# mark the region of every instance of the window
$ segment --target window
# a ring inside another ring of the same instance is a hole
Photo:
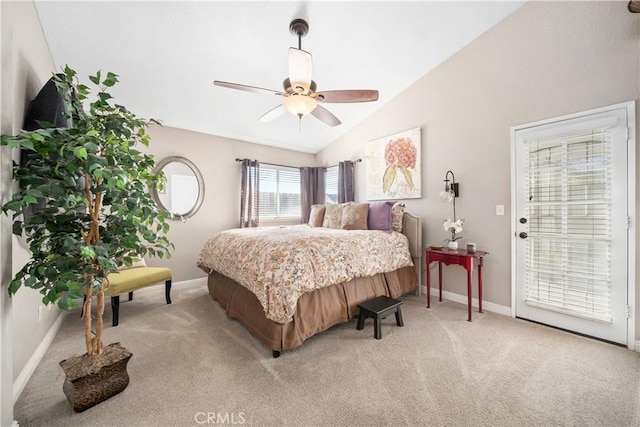
[[[325,196],[326,194],[325,203],[327,204],[338,203],[338,166],[328,167],[325,173]]]
[[[299,169],[263,164],[260,167],[259,187],[260,186],[260,212],[259,216],[261,219],[300,218],[301,214],[301,191],[300,174]]]

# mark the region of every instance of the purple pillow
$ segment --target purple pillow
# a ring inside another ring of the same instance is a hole
[[[369,207],[368,220],[368,229],[373,230],[379,230],[390,231],[392,222],[391,221],[391,209],[394,203],[395,202],[386,201],[384,202],[376,202],[370,203]]]

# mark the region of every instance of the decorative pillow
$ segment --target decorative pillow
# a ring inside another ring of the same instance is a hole
[[[348,202],[341,204],[327,204],[325,207],[325,213],[323,222],[322,227],[329,228],[340,229],[342,222],[342,213],[343,207],[352,204],[352,202]]]
[[[322,227],[325,214],[325,205],[312,205],[308,223],[312,227]]]
[[[367,230],[368,215],[369,209],[369,203],[362,203],[360,204],[351,204],[343,207],[342,214],[341,228],[347,230]]]
[[[403,231],[403,218],[405,206],[404,203],[396,202],[391,210],[391,226],[392,230],[402,233]]]
[[[368,220],[368,229],[373,230],[378,230],[391,231],[392,228],[391,211],[394,202],[388,201],[382,202],[374,202],[369,205]]]

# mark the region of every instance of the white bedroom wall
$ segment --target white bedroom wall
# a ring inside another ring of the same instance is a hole
[[[511,126],[640,98],[639,73],[640,15],[627,12],[625,2],[529,2],[409,88],[366,120],[318,154],[318,164],[328,165],[343,159],[365,158],[367,141],[414,127],[422,128],[422,199],[406,200],[408,210],[422,217],[425,244],[442,242],[447,236],[442,228],[442,220],[452,216],[451,205],[440,202],[438,196],[447,170],[452,170],[460,186],[460,195],[456,203],[458,217],[466,218],[462,242],[472,241],[491,254],[485,258],[483,277],[485,285],[484,300],[510,307],[510,131]],[[444,289],[458,294],[467,295],[464,269],[446,269]],[[366,161],[357,166],[357,200],[366,201]],[[495,206],[505,205],[505,216],[495,216]]]
[[[1,130],[2,134],[16,134],[22,126],[26,107],[50,77],[55,68],[42,32],[36,11],[32,2],[1,2],[0,8],[2,24],[1,67],[1,97],[2,101]],[[3,362],[11,350],[12,368],[8,379],[2,371],[2,388],[9,382],[12,384],[25,369],[30,360],[58,317],[60,311],[56,308],[39,311],[41,304],[41,294],[28,288],[19,291],[10,301],[6,301],[6,288],[13,271],[20,269],[28,261],[29,254],[21,245],[17,238],[10,235],[10,218],[8,232],[5,226],[2,233],[2,297],[3,303],[0,307],[0,317],[3,327],[10,324],[12,337],[12,349],[5,350],[5,345],[1,348]],[[11,163],[6,150],[3,154],[3,173],[1,173],[3,198],[10,197],[11,173],[4,168]],[[11,256],[3,251],[11,251]]]
[[[205,273],[196,267],[196,261],[199,253],[208,238],[214,233],[225,229],[238,227],[240,214],[240,188],[241,170],[236,158],[251,158],[266,163],[273,163],[294,166],[313,166],[315,162],[315,155],[265,146],[168,127],[153,126],[150,130],[151,140],[148,152],[154,154],[156,162],[170,156],[182,156],[193,162],[202,173],[205,184],[205,195],[203,204],[197,213],[185,222],[172,221],[168,237],[176,246],[172,257],[168,260],[156,258],[147,259],[147,265],[168,267],[172,269],[174,282],[183,281],[206,277]]]

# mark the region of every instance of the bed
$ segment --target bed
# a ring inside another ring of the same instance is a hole
[[[382,295],[395,298],[408,293],[420,294],[419,282],[421,259],[421,223],[419,218],[405,212],[402,218],[403,232],[329,230],[305,225],[282,227],[263,227],[256,229],[237,229],[217,233],[203,247],[197,262],[198,267],[208,273],[208,287],[210,295],[225,311],[228,316],[239,321],[247,330],[272,351],[273,357],[279,357],[282,351],[298,347],[307,339],[337,324],[346,322],[358,314],[357,304]],[[297,249],[313,255],[311,261],[298,255]],[[341,233],[344,241],[334,242],[332,238]],[[382,258],[390,260],[390,264],[383,265]],[[381,249],[383,245],[390,244],[389,248]],[[238,261],[244,256],[246,261]]]

